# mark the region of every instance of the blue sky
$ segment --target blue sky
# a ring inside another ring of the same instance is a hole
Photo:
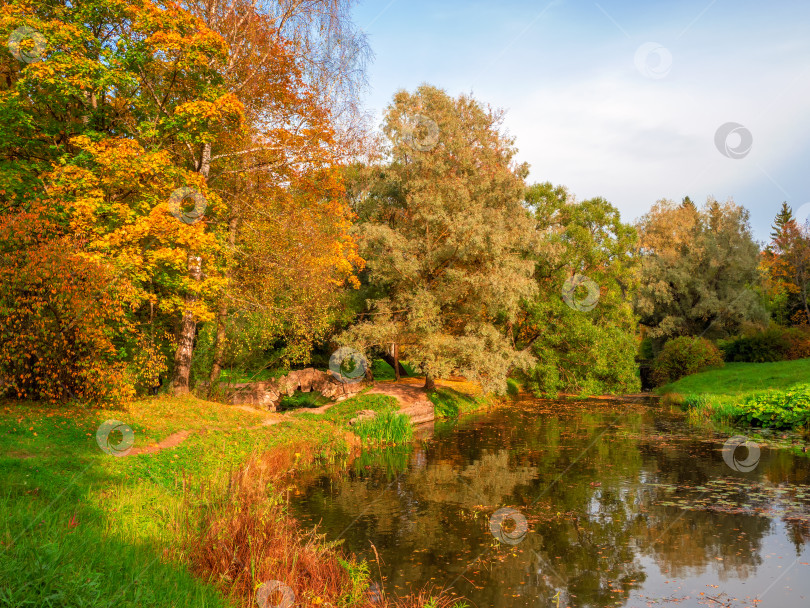
[[[531,163],[531,180],[564,184],[580,199],[603,196],[618,207],[626,221],[635,220],[658,198],[682,199],[687,194],[700,203],[710,195],[722,200],[730,197],[750,210],[755,236],[764,241],[778,207],[785,199],[803,219],[810,216],[810,1],[689,0],[653,2],[565,0],[546,1],[366,0],[354,9],[355,22],[367,33],[375,58],[370,67],[366,107],[376,113],[377,124],[396,89],[414,90],[422,81],[441,87],[453,95],[472,93],[477,99],[507,111],[506,127],[517,139],[520,160]],[[716,130],[729,121],[741,125],[721,141],[741,158],[727,158],[715,145]],[[741,149],[747,130],[752,140],[751,149]]]

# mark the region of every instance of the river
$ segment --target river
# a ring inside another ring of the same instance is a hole
[[[736,448],[731,433],[690,426],[679,411],[652,403],[595,400],[560,402],[523,398],[495,411],[472,415],[459,421],[436,423],[431,436],[406,446],[368,449],[346,466],[324,472],[298,486],[291,508],[298,519],[371,562],[372,576],[385,594],[397,596],[427,588],[455,593],[478,607],[515,607],[700,606],[806,608],[810,603],[810,453],[801,453],[801,437],[774,435]]]

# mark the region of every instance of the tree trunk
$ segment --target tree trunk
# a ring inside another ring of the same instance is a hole
[[[196,332],[196,319],[192,309],[197,299],[196,294],[192,293],[185,297],[186,310],[184,312],[179,335],[178,344],[174,360],[174,377],[172,383],[172,391],[174,395],[181,396],[189,393],[189,385],[190,369]],[[193,255],[189,255],[189,276],[194,281],[199,281],[201,277],[201,258]]]
[[[225,323],[227,318],[228,309],[223,297],[223,301],[220,306],[217,316],[217,326],[214,344],[214,353],[212,366],[209,377],[209,395],[213,388],[215,383],[219,378],[224,362],[224,358],[226,335]]]
[[[425,378],[425,382],[424,389],[428,392],[435,391],[435,380],[432,374],[428,373]]]
[[[193,306],[198,298],[193,292],[185,297],[185,311],[183,315],[174,364],[175,364],[174,375],[172,383],[172,393],[177,396],[189,394],[189,385],[190,369],[197,326],[196,318],[193,313]],[[199,166],[199,173],[207,180],[210,171],[211,155],[211,143],[204,143]],[[188,260],[189,277],[195,282],[199,281],[202,275],[201,268],[201,258],[190,253]]]
[[[214,383],[219,379],[224,363],[224,357],[226,342],[226,334],[225,325],[227,318],[228,311],[227,300],[227,293],[224,292],[217,317],[217,327],[214,344],[214,353],[213,362],[209,377],[209,391],[213,390]],[[228,242],[232,254],[234,251],[236,236],[236,232],[238,225],[238,216],[235,214],[230,220],[228,226]],[[232,275],[229,265],[226,271],[226,285],[229,284]]]
[[[396,380],[399,381],[402,376],[409,377],[408,373],[399,361],[399,348],[398,343],[393,343],[393,353],[386,351],[382,352],[381,358],[394,369],[396,376]]]

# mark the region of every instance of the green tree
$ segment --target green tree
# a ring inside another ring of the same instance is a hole
[[[530,348],[538,361],[527,375],[528,387],[538,393],[555,395],[560,391],[582,393],[627,392],[638,390],[635,359],[637,325],[630,298],[636,287],[638,265],[634,255],[637,244],[635,228],[622,222],[618,210],[600,197],[577,203],[564,187],[545,183],[532,185],[526,192],[526,202],[533,211],[539,238],[533,256],[538,289],[534,297],[526,300],[514,331],[519,348]],[[564,291],[573,287],[572,279],[576,275],[584,278],[565,301]]]
[[[786,228],[790,222],[794,221],[792,210],[790,206],[784,201],[780,210],[777,214],[774,221],[770,235],[772,240],[776,241],[785,234]]]
[[[760,279],[758,269],[760,250],[751,233],[748,211],[730,200],[722,203],[710,198],[701,209],[664,200],[659,201],[638,222],[642,268],[642,280],[636,303],[636,310],[648,335],[657,341],[684,335],[714,337],[720,337],[737,332],[744,323],[766,323],[769,316],[757,292]]]
[[[398,91],[386,113],[383,129],[388,142],[386,162],[367,169],[369,192],[358,204],[360,252],[368,262],[363,278],[375,287],[367,301],[367,309],[342,339],[364,348],[400,346],[408,360],[426,375],[426,389],[433,390],[435,378],[446,376],[455,370],[489,390],[503,391],[510,369],[531,363],[530,355],[516,351],[500,327],[516,318],[521,299],[532,296],[536,288],[532,278],[533,262],[522,253],[535,237],[534,223],[522,202],[527,165],[515,163],[514,140],[501,132],[502,112],[493,111],[466,94],[454,99],[438,88],[422,85],[413,93]]]

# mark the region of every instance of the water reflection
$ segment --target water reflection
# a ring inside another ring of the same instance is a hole
[[[526,400],[504,410],[453,426],[438,426],[433,440],[363,454],[346,470],[329,474],[305,488],[294,506],[300,518],[310,524],[318,523],[329,539],[343,538],[348,549],[373,560],[372,542],[380,556],[379,572],[386,593],[399,594],[429,586],[451,589],[479,606],[579,606],[584,607],[668,605],[753,606],[759,596],[760,606],[805,607],[810,596],[809,532],[810,512],[810,468],[807,457],[764,447],[757,469],[745,474],[730,470],[720,452],[727,437],[688,428],[677,413],[634,403],[598,402],[567,404]],[[517,543],[501,542],[492,532],[491,516],[504,506],[518,511],[528,524],[528,533]]]

